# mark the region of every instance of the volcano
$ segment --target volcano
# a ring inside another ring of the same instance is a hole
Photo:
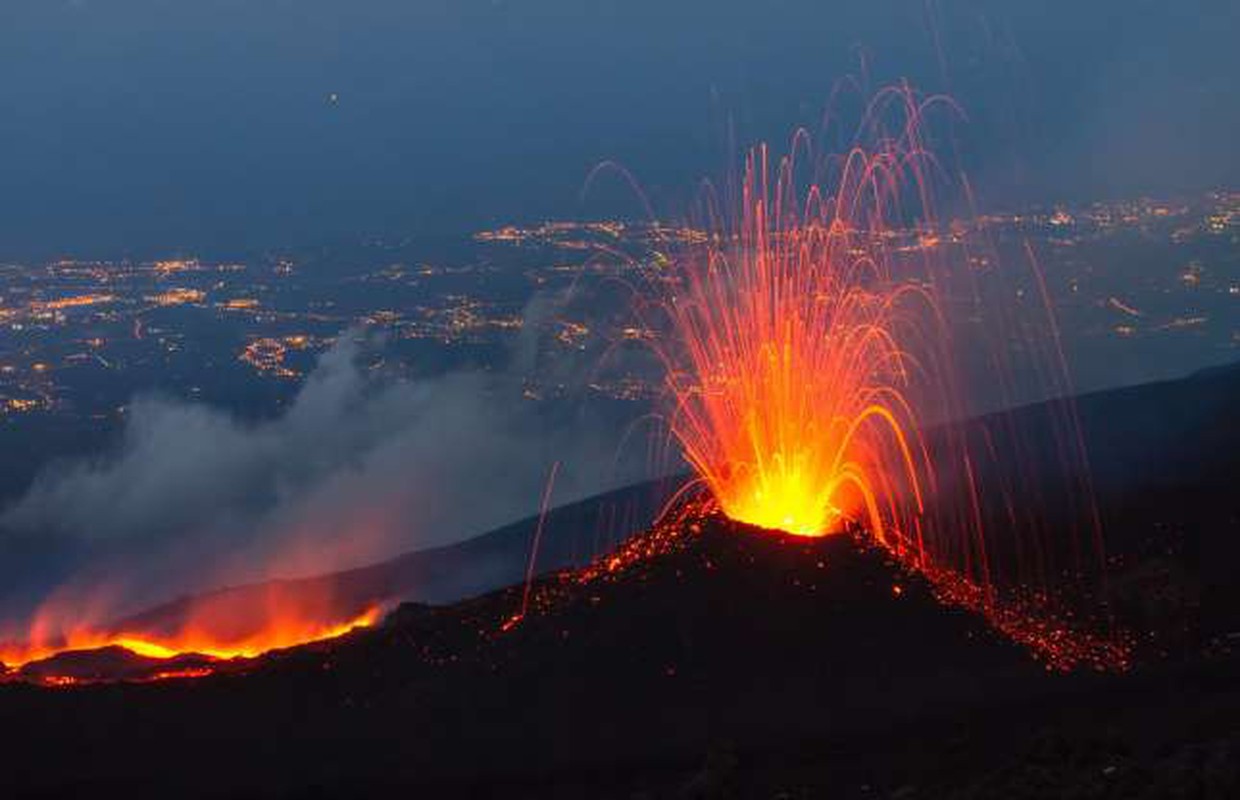
[[[817,797],[1169,796],[1231,797],[1240,789],[1240,658],[1235,649],[1239,605],[1232,575],[1240,518],[1227,477],[1237,475],[1240,435],[1231,412],[1240,393],[1240,372],[1233,368],[1178,381],[1081,398],[1079,405],[1099,476],[1099,497],[1117,567],[1115,615],[1138,634],[1138,659],[1124,673],[1058,672],[975,613],[943,601],[933,584],[864,536],[801,537],[754,528],[711,514],[668,519],[582,567],[556,561],[555,534],[546,572],[527,590],[520,582],[460,599],[404,603],[375,627],[259,657],[210,664],[213,673],[196,679],[146,682],[154,665],[121,650],[62,655],[40,667],[48,676],[89,677],[106,668],[132,680],[55,688],[19,682],[0,685],[0,750],[8,795],[244,796]],[[528,538],[517,525],[482,549],[519,565],[528,557]],[[1035,431],[1047,409],[1037,405],[1015,416]],[[189,658],[160,668],[193,675],[205,665]],[[1174,431],[1147,425],[1150,419],[1177,413]],[[393,580],[401,571],[390,565],[371,573]]]

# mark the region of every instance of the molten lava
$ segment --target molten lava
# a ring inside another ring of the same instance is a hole
[[[765,148],[750,153],[744,175],[739,226],[681,259],[681,292],[666,304],[678,350],[666,352],[668,389],[675,402],[670,425],[692,467],[728,516],[742,522],[801,535],[825,535],[842,530],[849,521],[864,521],[881,540],[890,525],[920,512],[925,459],[914,408],[906,393],[917,364],[909,344],[926,312],[933,316],[934,299],[920,284],[893,279],[885,250],[888,235],[882,203],[893,196],[903,157],[893,146],[875,153],[854,150],[843,162],[834,194],[816,186],[798,203],[792,156],[781,160],[774,186],[770,186]]]
[[[191,653],[216,659],[252,658],[271,651],[338,637],[355,629],[376,624],[382,610],[376,605],[357,612],[342,611],[327,597],[298,595],[274,583],[270,588],[234,593],[220,593],[190,601],[188,610],[169,619],[136,620],[112,626],[64,625],[58,622],[68,611],[52,604],[42,610],[31,627],[26,643],[0,645],[0,662],[12,670],[64,653],[118,647],[147,658],[166,660]],[[179,671],[167,676],[182,676]]]
[[[1004,409],[1017,406],[1024,381],[1032,378],[1042,396],[1070,398],[1073,394],[1045,279],[1028,247],[1029,273],[991,268],[1000,262],[981,221],[939,225],[934,216],[936,192],[954,171],[934,156],[922,137],[923,120],[931,107],[955,108],[945,97],[923,97],[904,85],[882,90],[867,103],[851,147],[839,155],[816,156],[810,134],[797,132],[787,155],[773,162],[764,145],[750,150],[734,190],[723,197],[710,186],[703,196],[702,233],[657,269],[639,314],[653,308],[652,328],[668,333],[652,344],[664,368],[668,427],[697,478],[688,486],[707,489],[721,512],[736,521],[805,537],[863,531],[903,564],[929,578],[944,597],[985,614],[996,627],[1042,651],[1043,632],[1066,630],[1056,619],[1095,619],[1107,567],[1083,435],[1071,400],[1050,401],[1036,426],[1005,411],[979,416],[973,392]],[[1125,649],[1107,635],[1095,654],[1114,644],[1114,653],[1056,661],[1123,664]],[[1028,312],[1013,307],[1009,298],[1031,279],[1040,299]]]

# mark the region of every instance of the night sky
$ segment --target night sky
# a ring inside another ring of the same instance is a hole
[[[696,179],[723,170],[730,119],[739,141],[785,140],[794,125],[816,123],[837,80],[867,64],[875,86],[905,77],[923,90],[951,92],[969,117],[953,130],[964,163],[987,206],[1236,185],[1240,162],[1231,146],[1240,134],[1240,108],[1233,85],[1240,70],[1240,5],[1231,0],[1023,0],[870,0],[849,4],[824,0],[351,0],[1,0],[0,22],[0,257],[138,254],[164,249],[220,250],[306,243],[365,234],[454,233],[497,222],[634,212],[633,205],[603,192],[582,201],[580,189],[592,165],[615,158],[633,171],[663,214],[677,215]]]

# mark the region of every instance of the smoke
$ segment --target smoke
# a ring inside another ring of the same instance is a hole
[[[189,592],[248,581],[319,573],[367,563],[409,550],[450,543],[535,512],[552,463],[561,462],[554,501],[566,502],[642,478],[649,466],[642,452],[617,452],[625,420],[604,408],[579,404],[554,411],[522,399],[518,364],[531,356],[528,341],[518,345],[510,372],[465,371],[417,381],[383,379],[362,365],[372,341],[351,331],[325,354],[285,413],[267,421],[247,422],[213,407],[160,397],[138,398],[132,405],[119,447],[104,456],[56,465],[40,474],[26,494],[0,514],[0,598],[6,610],[0,632],[57,584],[59,592],[98,594],[102,586],[117,612]]]

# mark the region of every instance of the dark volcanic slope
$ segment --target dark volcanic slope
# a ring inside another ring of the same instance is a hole
[[[249,675],[161,686],[125,685],[55,692],[5,686],[0,694],[0,730],[23,733],[5,746],[22,783],[78,788],[78,780],[118,780],[133,774],[136,753],[153,780],[181,787],[185,775],[197,775],[191,789],[230,789],[232,783],[304,788],[356,778],[414,784],[456,781],[538,780],[542,776],[697,758],[722,741],[763,748],[792,744],[813,732],[856,738],[985,704],[992,694],[1046,681],[1043,668],[964,613],[945,610],[874,551],[861,550],[847,537],[814,542],[711,526],[665,553],[582,584],[568,576],[537,584],[529,617],[507,633],[500,629],[522,603],[519,587],[449,607],[404,606],[383,629],[355,635],[353,641],[267,658]],[[231,764],[229,770],[203,769],[212,763]],[[63,751],[82,754],[66,762]]]
[[[918,579],[903,574],[882,555],[845,537],[809,540],[759,533],[716,521],[697,534],[675,538],[668,551],[587,580],[567,573],[536,584],[529,617],[508,631],[501,630],[522,601],[519,587],[447,607],[404,606],[384,627],[340,641],[266,657],[241,675],[152,685],[112,685],[62,691],[0,685],[5,780],[18,789],[77,794],[104,791],[175,796],[245,793],[428,795],[585,796],[629,797],[647,787],[657,796],[692,783],[729,782],[741,795],[773,796],[780,787],[836,796],[893,791],[910,781],[939,791],[983,774],[1006,752],[1067,713],[1092,721],[1110,703],[1123,710],[1142,686],[1136,679],[1053,675],[971,615],[940,606]],[[1212,714],[1237,709],[1233,663],[1211,700]]]
[[[1075,413],[1087,447],[1093,498],[1101,520],[1110,574],[1109,594],[1114,610],[1131,629],[1155,635],[1142,643],[1143,650],[1181,655],[1240,637],[1240,491],[1240,364],[1200,372],[1183,379],[1088,394],[1072,400],[1039,404],[965,424],[974,434],[981,423],[989,427],[1000,452],[1021,454],[1011,462],[1012,480],[1026,494],[1014,497],[1018,506],[1033,507],[1057,530],[1068,531],[1077,512],[1063,501],[1065,483],[1055,481],[1074,468],[1056,455],[1056,417]],[[1038,483],[1052,487],[1048,495],[1059,508],[1032,493]],[[983,469],[1005,470],[1002,462]]]
[[[459,543],[407,553],[375,565],[313,577],[244,585],[171,601],[115,623],[116,630],[153,632],[171,635],[182,629],[192,616],[211,617],[210,610],[219,608],[221,618],[236,618],[238,609],[259,608],[265,605],[294,606],[309,599],[315,608],[328,603],[339,620],[354,618],[370,607],[408,600],[429,603],[447,603],[522,581],[528,568],[533,539],[541,520],[533,516]],[[626,487],[550,510],[543,521],[534,574],[585,564],[614,548],[617,543],[648,526],[679,483],[679,479],[654,481]]]
[[[980,430],[1003,451],[1020,455],[994,464],[977,461],[979,485],[995,485],[998,471],[1013,470],[1006,482],[1027,493],[1010,497],[1015,504],[1033,507],[1052,524],[1058,509],[1048,507],[1048,499],[1062,499],[1065,488],[1062,473],[1073,470],[1054,445],[1066,414],[1079,416],[1109,552],[1123,558],[1120,593],[1147,594],[1151,569],[1161,575],[1161,594],[1205,598],[1193,625],[1196,638],[1226,636],[1240,617],[1240,583],[1232,578],[1240,559],[1240,495],[1234,493],[1240,462],[1240,365],[1203,372],[1183,379],[1084,395],[1066,406],[1062,401],[1038,404],[964,423],[960,426],[981,454],[986,450]],[[194,602],[246,605],[268,593],[335,597],[342,619],[354,616],[373,603],[401,599],[432,603],[450,602],[522,580],[538,520],[533,517],[455,545],[410,553],[371,567],[301,580],[234,588],[211,595],[172,602],[128,621],[120,627],[176,630]],[[547,517],[537,562],[538,572],[584,564],[646,526],[680,481],[674,479],[629,487],[554,510]],[[1008,524],[1000,509],[1004,496],[983,497],[994,513],[990,523],[998,531]],[[1184,612],[1163,608],[1136,610],[1145,617]],[[1080,509],[1068,511],[1078,517],[1057,521],[1062,527],[1079,520]],[[1049,485],[1048,494],[1034,494],[1036,484]],[[932,430],[932,442],[943,434]]]
[[[981,454],[987,440],[1019,456],[993,463],[977,461],[979,485],[995,485],[1000,473],[1011,471],[1004,482],[1025,491],[1026,497],[994,494],[982,498],[990,527],[1000,532],[1008,524],[1002,510],[1005,499],[1035,510],[1051,524],[1066,528],[1081,518],[1081,509],[1056,509],[1047,500],[1065,496],[1065,473],[1074,469],[1054,446],[1066,413],[1080,416],[1109,553],[1116,557],[1115,598],[1137,629],[1169,628],[1169,617],[1182,617],[1191,648],[1240,630],[1240,582],[1234,580],[1235,565],[1240,563],[1240,496],[1233,491],[1240,466],[1240,366],[1211,370],[1179,380],[1101,392],[1077,398],[1070,407],[1061,401],[1037,404],[959,425]],[[193,610],[257,607],[274,597],[289,606],[300,598],[329,599],[339,619],[353,618],[371,605],[404,599],[430,603],[450,602],[517,582],[523,579],[538,518],[529,518],[458,544],[410,553],[373,566],[310,578],[243,586],[171,602],[117,623],[118,629],[171,633],[181,628]],[[633,486],[552,510],[546,518],[536,572],[582,565],[647,525],[680,481],[674,479]],[[1183,648],[1184,642],[1159,641],[1159,648]],[[932,443],[944,435],[938,430],[929,432]],[[1041,484],[1050,488],[1040,496],[1035,490]]]
[[[566,573],[536,583],[530,616],[509,631],[501,630],[521,604],[520,586],[444,607],[406,605],[379,629],[233,666],[237,672],[196,681],[106,685],[64,690],[0,684],[0,787],[4,794],[160,796],[289,795],[521,796],[1092,797],[1240,797],[1240,661],[1234,652],[1240,625],[1240,508],[1234,486],[1240,463],[1240,369],[1083,398],[1077,403],[1098,479],[1098,501],[1117,566],[1114,607],[1141,632],[1156,631],[1151,650],[1177,654],[1124,675],[1050,675],[1026,653],[965,612],[940,606],[921,582],[850,539],[803,540],[752,532],[717,520],[665,552],[587,581]],[[364,594],[416,589],[439,601],[522,575],[531,527],[528,523],[477,541],[356,572],[341,584]],[[550,518],[543,565],[578,563],[597,549],[583,547],[611,514],[588,503]],[[1010,424],[1036,444],[1054,405],[1018,410]],[[111,653],[124,669],[143,667],[122,653]],[[174,621],[176,604],[158,612]],[[494,556],[501,570],[482,569]]]

